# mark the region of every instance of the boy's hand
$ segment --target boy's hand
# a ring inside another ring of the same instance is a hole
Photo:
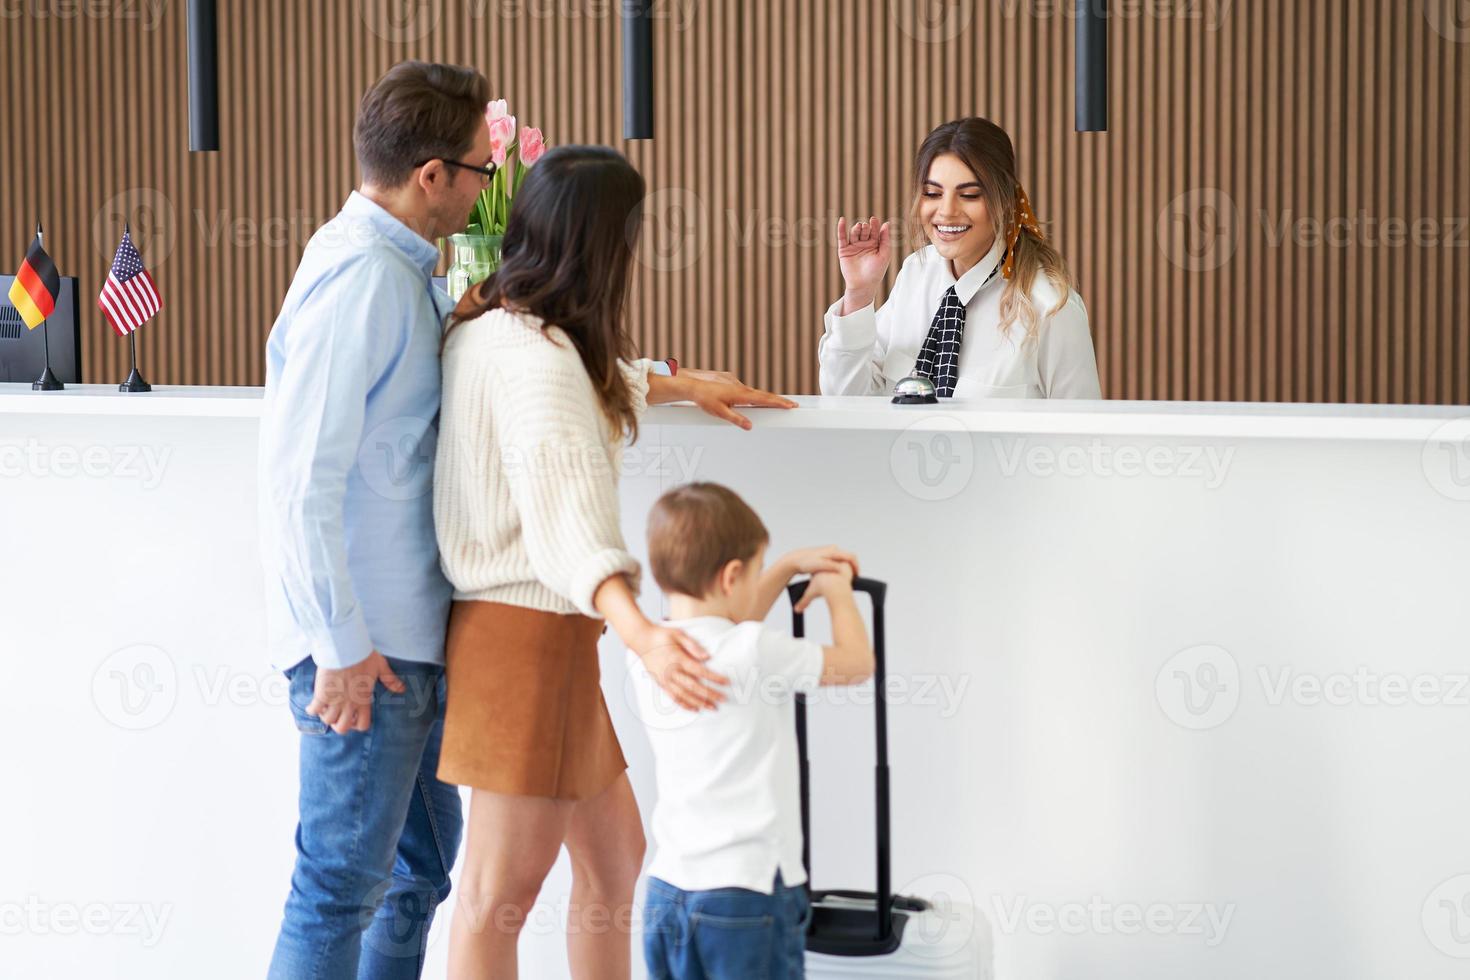
[[[784,556],[782,560],[789,567],[791,576],[802,573],[814,575],[824,572],[835,572],[847,567],[849,582],[853,575],[860,574],[857,556],[833,546],[820,546],[795,550]]]
[[[854,566],[839,562],[835,571],[822,571],[814,574],[802,596],[794,608],[796,612],[803,612],[818,597],[831,597],[835,595],[851,594],[851,585],[854,575]]]

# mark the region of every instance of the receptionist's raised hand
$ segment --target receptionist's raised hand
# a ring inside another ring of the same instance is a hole
[[[846,285],[842,314],[848,315],[874,302],[877,291],[891,261],[891,246],[890,223],[884,222],[880,225],[875,217],[856,222],[849,228],[845,217],[840,217],[837,224],[836,241],[840,269]]]

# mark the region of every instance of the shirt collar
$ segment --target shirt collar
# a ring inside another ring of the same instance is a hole
[[[354,189],[342,209],[342,214],[350,219],[364,222],[389,243],[409,257],[428,276],[439,261],[440,253],[436,246],[419,235],[391,213]]]
[[[967,305],[984,284],[995,274],[1004,256],[1005,244],[998,234],[995,243],[985,256],[956,281],[953,280],[949,261],[939,256],[946,273],[946,278],[950,278],[955,288],[957,296],[962,305]]]

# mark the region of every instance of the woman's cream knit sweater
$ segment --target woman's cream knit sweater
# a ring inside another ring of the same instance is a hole
[[[606,419],[576,348],[562,330],[530,315],[494,310],[452,329],[443,355],[443,392],[434,484],[434,511],[442,565],[458,600],[493,601],[557,613],[599,615],[591,600],[599,585],[612,574],[626,572],[637,590],[640,566],[625,547],[619,521],[617,477],[624,439]],[[646,408],[648,360],[622,364],[639,416]]]

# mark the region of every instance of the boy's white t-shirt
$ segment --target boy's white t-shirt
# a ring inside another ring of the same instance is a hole
[[[669,621],[695,639],[710,655],[707,667],[730,678],[720,707],[695,713],[681,708],[657,685],[636,654],[628,653],[628,675],[654,755],[658,794],[651,825],[657,850],[647,873],[683,890],[737,887],[770,894],[777,869],[787,887],[804,882],[794,692],[810,693],[819,686],[824,654],[818,642],[795,638],[757,622],[736,623],[718,616]]]

